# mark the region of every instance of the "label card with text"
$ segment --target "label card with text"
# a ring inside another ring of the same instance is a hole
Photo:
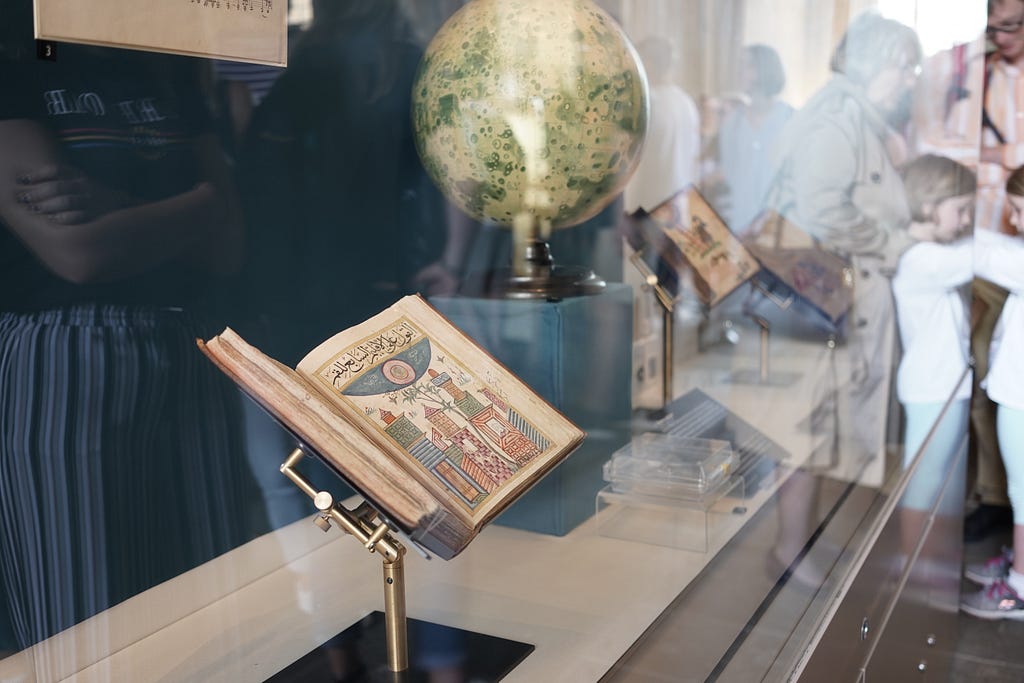
[[[287,0],[35,0],[35,30],[37,39],[154,51],[281,66],[286,65],[287,47]]]

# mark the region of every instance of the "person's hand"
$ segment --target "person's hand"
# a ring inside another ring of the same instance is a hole
[[[991,146],[983,146],[980,150],[980,162],[987,163],[997,164],[1002,166],[1004,163],[1004,145],[995,145]]]
[[[901,166],[907,162],[909,158],[909,148],[905,137],[899,133],[891,130],[887,135],[885,141],[885,146],[892,165],[897,167]]]
[[[30,211],[40,214],[57,223],[64,225],[83,224],[132,203],[127,196],[112,191],[99,184],[77,169],[66,165],[53,165],[31,170],[19,175],[16,188],[16,201]]]
[[[428,296],[446,296],[456,294],[460,283],[459,278],[441,263],[437,261],[421,269],[413,278],[413,283],[417,290]]]

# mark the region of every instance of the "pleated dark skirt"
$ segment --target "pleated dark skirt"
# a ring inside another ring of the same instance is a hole
[[[81,307],[27,314],[0,313],[0,622],[6,614],[19,650],[245,542],[258,526],[258,494],[244,454],[244,437],[238,392],[197,350],[194,339],[211,331],[182,310],[95,306]]]

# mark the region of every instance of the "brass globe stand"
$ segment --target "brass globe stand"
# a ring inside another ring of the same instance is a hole
[[[554,263],[549,244],[541,235],[550,233],[550,225],[544,226],[534,215],[524,213],[517,217],[513,226],[513,262],[511,268],[496,268],[477,276],[468,276],[459,293],[468,296],[490,298],[559,300],[570,297],[599,294],[606,288],[606,282],[589,269],[575,266],[559,266]]]

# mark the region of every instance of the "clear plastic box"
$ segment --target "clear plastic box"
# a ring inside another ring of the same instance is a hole
[[[677,498],[618,493],[608,486],[597,493],[596,500],[597,529],[601,536],[642,543],[665,546],[688,551],[706,552],[719,530],[728,525],[735,515],[747,513],[743,499],[744,480],[739,477],[727,477],[717,493],[698,502]]]
[[[698,502],[716,494],[722,487],[727,485],[737,460],[729,442],[721,440],[675,436],[661,433],[646,433],[636,437],[629,443],[618,450],[604,466],[604,479],[610,483],[610,490],[616,493],[676,498]]]

